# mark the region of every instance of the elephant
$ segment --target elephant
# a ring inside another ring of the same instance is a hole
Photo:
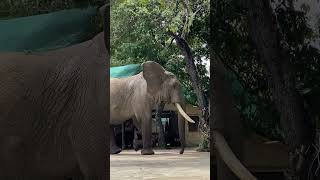
[[[108,133],[109,110],[106,101],[110,101],[106,91],[109,85],[106,73],[109,56],[109,48],[105,42],[107,38],[103,31],[92,39],[66,48],[40,53],[29,53],[9,52],[0,54],[0,175],[0,179],[23,179],[27,180],[40,179],[54,180],[59,179],[97,179],[101,180],[108,179],[109,175],[107,168],[109,152]],[[99,10],[106,15],[106,5]],[[107,18],[104,24],[105,30],[109,20]]]
[[[139,135],[138,130],[135,129],[134,132],[133,147],[135,151],[138,151],[141,147],[142,149],[142,143],[140,139],[139,141]]]
[[[116,154],[121,152],[121,149],[116,145],[112,125],[118,125],[129,119],[133,119],[135,125],[142,135],[142,141],[143,147],[141,151],[141,155],[150,155],[154,154],[151,143],[152,127],[152,110],[154,106],[163,102],[168,103],[172,103],[176,106],[179,113],[178,123],[181,146],[180,154],[183,154],[185,143],[185,120],[194,123],[194,121],[184,112],[185,104],[185,100],[182,93],[180,82],[174,74],[166,70],[159,64],[153,61],[147,61],[141,64],[143,70],[139,74],[124,78],[110,78],[110,154]]]

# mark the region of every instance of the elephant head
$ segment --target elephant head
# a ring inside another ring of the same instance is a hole
[[[153,98],[155,103],[158,104],[161,102],[170,103],[174,104],[177,109],[178,113],[178,123],[181,148],[180,154],[184,153],[185,139],[185,124],[184,120],[194,123],[194,121],[184,112],[185,106],[185,101],[184,97],[182,93],[182,88],[180,83],[176,76],[172,73],[166,70],[159,64],[152,61],[148,61],[142,64],[143,70],[143,76],[147,83],[147,92],[149,96]]]

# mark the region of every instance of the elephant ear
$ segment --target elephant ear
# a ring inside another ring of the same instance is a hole
[[[149,93],[154,94],[161,89],[162,83],[164,82],[165,74],[165,69],[159,64],[153,61],[147,61],[142,64],[143,70],[143,76],[147,83],[147,88]]]

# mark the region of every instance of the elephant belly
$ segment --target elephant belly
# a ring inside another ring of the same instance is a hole
[[[0,176],[28,176],[32,175],[53,177],[54,176],[60,176],[71,175],[77,168],[77,163],[72,151],[71,150],[71,146],[66,143],[55,145],[51,142],[47,141],[40,145],[35,146],[29,141],[21,137],[17,136],[0,136]]]
[[[110,120],[110,124],[114,125],[118,125],[121,124],[127,120],[131,119],[134,115],[133,114],[130,110],[129,108],[125,108],[121,109],[114,106],[111,106],[111,113],[110,111],[111,116]]]

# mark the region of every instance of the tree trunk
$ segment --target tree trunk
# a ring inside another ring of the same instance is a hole
[[[185,39],[171,32],[168,32],[176,41],[177,44],[185,58],[186,62],[186,69],[188,74],[189,74],[192,84],[192,86],[197,97],[198,107],[200,108],[201,112],[199,124],[199,129],[201,133],[202,137],[201,136],[202,140],[201,144],[206,143],[205,141],[208,141],[206,137],[203,136],[209,136],[209,131],[206,120],[208,119],[208,112],[207,103],[205,100],[205,98],[200,80],[197,71],[192,54],[191,49]]]
[[[311,128],[305,120],[304,117],[305,116],[302,99],[295,88],[295,75],[293,70],[290,66],[290,60],[288,54],[285,49],[282,49],[280,43],[281,40],[280,35],[277,29],[277,23],[272,11],[269,0],[263,0],[259,1],[253,0],[248,0],[247,6],[248,6],[249,31],[252,39],[256,45],[261,63],[267,76],[268,84],[271,91],[277,109],[280,114],[280,119],[282,127],[285,133],[285,142],[289,145],[290,151],[290,165],[287,179],[293,180],[304,179],[302,175],[306,173],[306,168],[302,166],[304,158],[304,153],[309,146],[312,139],[310,134]]]
[[[216,56],[212,61],[213,64],[211,66],[213,71],[212,75],[213,93],[212,92],[213,98],[212,105],[214,117],[213,115],[214,121],[211,121],[212,124],[214,122],[212,131],[220,131],[227,140],[232,150],[235,154],[238,159],[242,160],[242,153],[243,148],[244,138],[243,126],[241,121],[240,114],[236,108],[235,101],[232,95],[231,90],[231,86],[227,77],[226,71],[221,61]],[[218,180],[234,180],[238,179],[230,170],[225,164],[220,155],[217,153],[217,172]]]
[[[159,139],[159,145],[161,148],[165,148],[166,147],[165,138],[164,130],[161,119],[161,115],[163,111],[165,103],[162,102],[158,105],[157,105],[155,118],[159,128],[160,129],[159,134],[158,141]]]

